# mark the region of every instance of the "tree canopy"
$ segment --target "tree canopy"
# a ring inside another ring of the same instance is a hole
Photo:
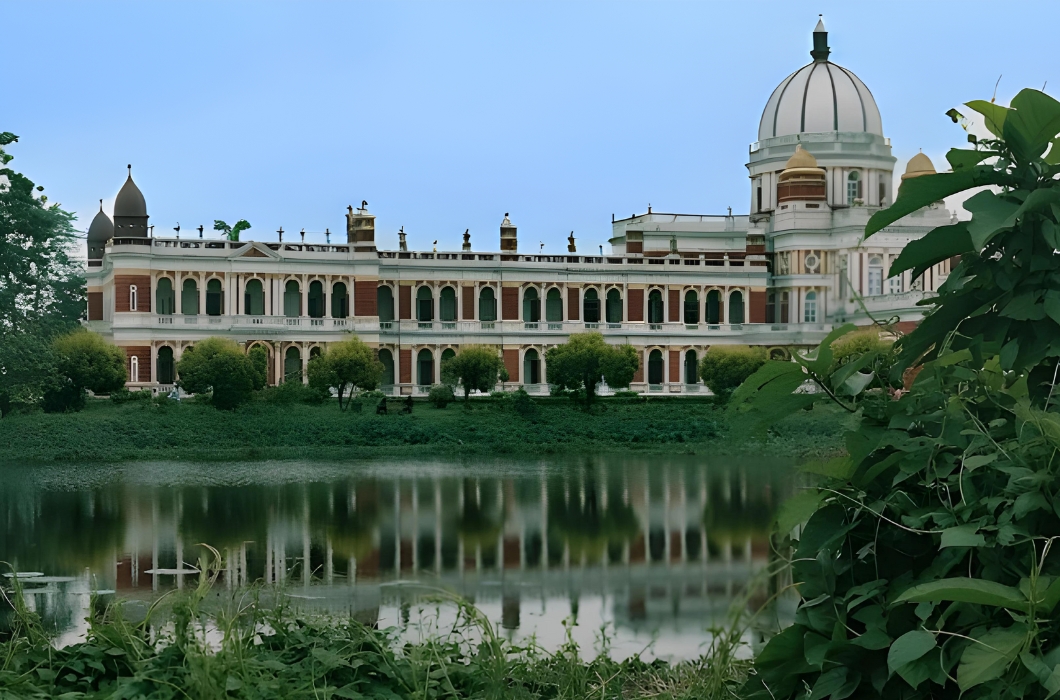
[[[251,228],[251,224],[245,219],[241,219],[232,226],[221,220],[215,220],[214,225],[214,230],[223,233],[228,240],[233,241],[239,241],[241,232]]]
[[[324,353],[310,360],[307,370],[309,385],[320,390],[336,389],[338,401],[341,410],[346,410],[356,391],[370,391],[376,389],[382,376],[384,368],[377,356],[377,351],[354,336],[346,340],[328,345]]]
[[[705,384],[716,396],[725,399],[741,384],[759,369],[766,360],[766,354],[764,348],[742,345],[714,345],[709,348],[700,363],[700,374]]]
[[[629,345],[609,345],[598,331],[571,335],[567,343],[550,348],[545,355],[549,383],[568,390],[585,389],[586,405],[590,405],[595,397],[596,385],[603,379],[610,386],[616,388],[629,386],[639,366],[638,353]]]
[[[463,389],[465,404],[469,399],[470,391],[479,391],[485,393],[492,391],[498,382],[500,370],[503,364],[500,354],[496,348],[488,346],[469,345],[462,347],[455,356],[443,360],[441,367],[441,377],[443,382],[450,385],[460,385]]]
[[[199,342],[192,348],[185,351],[177,365],[178,384],[184,391],[195,394],[213,393],[209,402],[217,408],[227,410],[233,409],[249,400],[256,381],[257,371],[253,362],[233,340],[219,337],[211,337]]]

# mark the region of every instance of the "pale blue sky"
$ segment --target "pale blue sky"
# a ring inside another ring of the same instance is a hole
[[[687,213],[746,213],[750,196],[744,164],[768,95],[785,76],[807,62],[816,15],[824,12],[834,61],[858,74],[874,94],[900,166],[921,148],[939,164],[946,149],[964,138],[942,113],[968,99],[989,98],[1000,73],[999,102],[1025,86],[1060,91],[1060,62],[1053,47],[1060,2],[848,2],[270,3],[99,3],[9,2],[3,3],[5,72],[0,93],[0,130],[19,134],[13,166],[46,186],[46,193],[88,223],[103,197],[108,210],[131,162],[158,236],[180,223],[183,234],[216,219],[248,218],[254,227],[243,238],[275,241],[275,231],[343,232],[345,207],[366,199],[377,218],[377,245],[394,249],[397,229],[404,225],[412,248],[458,249],[465,227],[476,249],[495,250],[504,212],[518,225],[521,251],[559,251],[572,228],[585,253],[607,242],[612,212],[621,217],[646,210]]]

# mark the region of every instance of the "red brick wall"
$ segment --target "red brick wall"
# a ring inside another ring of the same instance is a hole
[[[144,275],[116,275],[114,279],[115,301],[115,311],[120,312],[136,311],[143,312],[150,312],[152,295],[151,280],[150,276]],[[129,305],[130,299],[129,292],[132,285],[137,285],[137,309],[130,309]]]
[[[681,352],[677,350],[671,350],[669,353],[669,381],[672,383],[677,383],[681,381]]]
[[[501,289],[502,295],[502,320],[518,320],[519,310],[519,289],[512,287],[505,287]]]
[[[103,320],[103,292],[88,292],[88,320],[92,321],[97,320]]]
[[[680,290],[672,288],[668,290],[668,318],[669,322],[679,322],[681,315]]]
[[[146,383],[151,381],[151,365],[152,361],[151,350],[150,346],[126,346],[122,348],[126,354],[126,369],[129,374],[129,382],[142,382]],[[139,365],[138,377],[133,377],[131,373],[131,356],[137,356]]]
[[[378,282],[374,280],[354,281],[354,301],[353,306],[354,312],[354,316],[378,316]]]
[[[409,286],[399,286],[398,290],[399,320],[410,320],[412,317],[412,288]]]
[[[475,290],[474,286],[462,286],[462,312],[461,316],[462,320],[474,320],[475,316],[474,310],[475,294]]]
[[[578,321],[580,318],[580,288],[568,288],[568,320],[573,321]]]
[[[644,290],[640,289],[628,289],[627,312],[628,322],[640,322],[644,321]]]
[[[750,296],[749,305],[749,323],[765,323],[766,319],[766,291],[751,291],[749,295]]]
[[[400,349],[398,353],[399,359],[399,382],[405,384],[412,383],[412,353],[411,349]]]
[[[646,362],[644,350],[640,350],[638,353],[638,366],[636,370],[632,381],[635,383],[640,383],[645,381],[644,377],[645,373],[644,366]]]
[[[503,349],[503,359],[505,368],[509,371],[510,382],[518,382],[520,373],[519,370],[519,351],[516,349]]]

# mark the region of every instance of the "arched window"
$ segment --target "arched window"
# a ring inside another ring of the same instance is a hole
[[[455,357],[457,352],[451,348],[447,348],[442,351],[441,358],[441,364]]]
[[[529,349],[524,353],[523,372],[523,384],[537,384],[541,383],[540,370],[540,361],[538,352],[534,349]]]
[[[720,291],[715,289],[708,292],[706,299],[706,324],[720,324],[721,298]]]
[[[562,292],[557,288],[551,288],[546,295],[546,321],[556,323],[563,321],[563,313]]]
[[[453,287],[448,286],[441,289],[439,304],[439,314],[441,322],[455,322],[457,319],[457,303],[455,291]]]
[[[532,286],[524,290],[523,299],[523,318],[524,322],[536,323],[540,321],[540,300],[538,290]]]
[[[133,355],[130,358],[129,382],[139,382],[139,361],[138,356]]]
[[[301,316],[301,296],[300,287],[297,281],[293,280],[288,280],[285,285],[284,290],[284,315],[287,317],[297,317]]]
[[[322,348],[319,346],[313,346],[310,350],[309,355],[309,359],[312,360],[319,357],[323,354]]]
[[[377,289],[377,309],[380,322],[392,322],[394,319],[394,305],[393,292],[390,286],[386,285],[380,285]]]
[[[222,314],[223,302],[223,286],[221,280],[215,278],[208,280],[206,288],[206,314],[212,316],[219,316]]]
[[[597,291],[591,288],[585,291],[584,298],[584,321],[587,323],[599,323],[600,319],[600,303]]]
[[[387,349],[381,349],[378,356],[383,368],[383,372],[380,381],[382,386],[392,386],[395,382],[395,372],[393,356],[392,352]]]
[[[684,320],[685,324],[699,324],[699,304],[697,291],[690,290],[685,294],[684,303]]]
[[[623,320],[623,306],[621,292],[616,288],[611,288],[606,295],[606,322],[609,324],[620,324]]]
[[[244,313],[248,315],[264,315],[264,292],[262,282],[258,279],[250,279],[245,286]]]
[[[655,385],[663,384],[663,357],[660,350],[654,349],[649,353],[648,366],[648,383]]]
[[[156,371],[157,381],[161,384],[172,384],[174,381],[174,357],[172,348],[168,346],[164,346],[158,349],[156,364]]]
[[[181,296],[181,313],[184,315],[197,315],[199,312],[199,296],[196,280],[187,277],[182,283]]]
[[[810,291],[805,294],[804,311],[804,322],[809,323],[816,323],[817,319],[817,295],[815,291]]]
[[[347,287],[344,282],[338,282],[333,285],[331,301],[331,314],[333,318],[347,318],[349,315],[349,301]]]
[[[664,308],[662,295],[660,290],[654,289],[649,293],[648,302],[648,322],[651,324],[662,324],[664,316]]]
[[[323,284],[320,281],[316,280],[310,283],[308,291],[308,315],[312,318],[323,318],[325,309]]]
[[[740,324],[744,323],[744,301],[742,292],[738,291],[734,291],[729,295],[728,323],[733,324]]]
[[[417,356],[417,384],[424,386],[432,385],[434,382],[434,365],[433,356],[430,350],[426,349],[421,349]]]
[[[698,361],[696,351],[692,349],[688,349],[685,354],[685,384],[697,384],[699,380],[698,373]]]
[[[847,180],[847,204],[852,206],[856,199],[861,199],[861,181],[859,171],[853,171],[849,173]]]
[[[488,286],[481,289],[479,297],[479,320],[485,322],[491,322],[495,321],[497,316],[496,301],[496,296],[493,288]]]
[[[302,368],[301,355],[299,349],[294,346],[289,346],[284,353],[284,381],[299,381],[301,378]]]
[[[417,320],[420,322],[430,322],[434,319],[433,296],[431,289],[426,286],[421,286],[417,291]]]
[[[163,315],[170,315],[174,313],[175,304],[174,299],[174,292],[171,280],[167,277],[160,277],[156,285],[156,313]]]
[[[130,285],[129,290],[129,307],[130,311],[138,311],[138,290],[136,285]]]
[[[880,256],[873,256],[869,259],[868,268],[868,284],[867,295],[870,296],[882,295],[883,291],[883,265]]]

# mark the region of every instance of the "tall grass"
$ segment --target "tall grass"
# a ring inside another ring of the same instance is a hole
[[[382,698],[476,698],[514,700],[525,698],[645,698],[702,699],[733,698],[749,667],[741,640],[749,621],[738,612],[715,636],[706,654],[696,661],[671,664],[660,661],[614,660],[607,655],[606,638],[597,656],[586,662],[568,630],[567,642],[551,653],[532,643],[518,647],[500,636],[483,613],[464,601],[440,593],[438,600],[458,607],[458,625],[418,643],[400,643],[394,631],[373,629],[348,618],[299,612],[283,604],[264,604],[257,588],[215,603],[214,582],[223,567],[215,551],[212,563],[201,560],[198,586],[167,601],[163,615],[157,600],[140,623],[126,620],[118,603],[93,613],[85,641],[56,650],[36,615],[26,608],[16,580],[13,590],[2,594],[11,607],[11,630],[0,639],[0,698],[147,698],[158,699],[263,698]]]

